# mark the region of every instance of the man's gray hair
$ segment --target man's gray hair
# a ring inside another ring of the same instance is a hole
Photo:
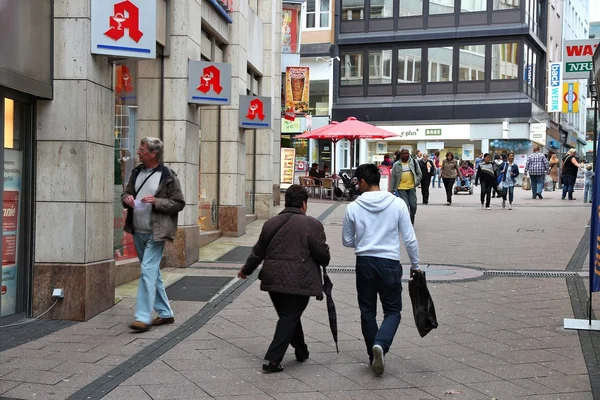
[[[162,141],[159,139],[155,137],[146,137],[141,140],[141,144],[146,144],[149,151],[152,152],[156,152],[158,161],[162,161],[164,145]]]

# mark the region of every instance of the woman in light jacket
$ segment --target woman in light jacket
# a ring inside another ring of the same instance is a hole
[[[448,207],[452,203],[453,187],[456,180],[457,176],[462,179],[459,168],[458,162],[454,158],[454,153],[450,151],[446,153],[446,158],[443,160],[440,174],[444,184],[446,190],[447,202]]]
[[[559,178],[559,171],[560,161],[557,156],[556,154],[553,154],[550,159],[549,164],[550,166],[550,170],[549,174],[553,182],[553,191],[555,191],[557,182],[558,182]]]
[[[502,207],[505,208],[506,202],[508,194],[509,207],[508,205],[509,210],[512,210],[512,205],[514,198],[514,189],[516,182],[516,178],[519,174],[519,170],[518,166],[514,161],[514,153],[510,152],[508,155],[507,161],[503,165],[503,170],[502,172],[503,176],[502,180],[503,184],[502,195],[503,202],[502,203]]]

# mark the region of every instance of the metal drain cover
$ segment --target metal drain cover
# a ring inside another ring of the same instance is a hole
[[[429,265],[421,265],[422,270],[426,272],[428,280],[435,281],[457,281],[481,277],[484,275],[484,271],[474,268],[470,268],[457,266],[429,264]],[[355,273],[355,267],[339,267],[331,266],[327,268],[328,273]],[[408,280],[408,268],[404,266],[404,278]]]

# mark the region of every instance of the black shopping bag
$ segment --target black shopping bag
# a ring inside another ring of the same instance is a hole
[[[411,299],[416,326],[421,337],[425,337],[431,330],[437,328],[438,326],[434,304],[427,287],[425,276],[425,272],[420,273],[415,273],[409,283],[409,294]]]

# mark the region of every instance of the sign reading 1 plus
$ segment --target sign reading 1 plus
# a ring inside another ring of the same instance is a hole
[[[588,79],[592,70],[593,72],[593,55],[600,42],[600,39],[589,39],[585,40],[567,40],[563,49],[563,59],[564,65],[563,78],[564,80],[573,79]]]
[[[91,0],[91,35],[92,39],[91,52],[95,54],[100,54],[113,56],[156,59],[156,0]]]

